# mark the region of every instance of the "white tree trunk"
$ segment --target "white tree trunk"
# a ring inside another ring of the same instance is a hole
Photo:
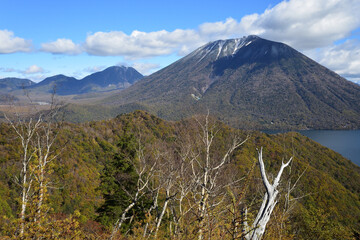
[[[292,160],[292,158],[286,163],[282,163],[281,167],[272,185],[269,182],[267,178],[264,164],[262,156],[262,147],[260,150],[258,159],[263,183],[266,189],[262,204],[255,220],[252,225],[252,230],[246,236],[246,240],[260,240],[265,232],[266,226],[269,220],[273,210],[277,203],[278,188],[280,180],[282,174],[284,169],[289,165]]]
[[[121,227],[124,222],[126,219],[126,214],[135,206],[135,202],[132,202],[124,211],[122,214],[121,219],[117,221],[111,235],[110,240],[112,240],[113,239],[115,235]]]
[[[167,190],[166,195],[166,197],[163,208],[158,220],[156,227],[155,236],[155,240],[157,237],[158,231],[162,221],[164,215],[168,205],[168,203],[170,199],[170,195],[169,190]]]
[[[24,233],[25,221],[26,210],[29,198],[29,196],[32,186],[32,172],[29,171],[29,164],[32,159],[33,154],[30,150],[30,145],[34,135],[38,130],[40,124],[41,124],[42,120],[41,115],[35,123],[31,119],[26,123],[19,119],[17,121],[13,121],[8,118],[5,113],[5,117],[20,139],[23,153],[23,156],[21,160],[22,165],[21,174],[21,184],[20,182],[21,188],[21,206],[20,217],[21,221],[20,232],[20,237],[22,237]]]

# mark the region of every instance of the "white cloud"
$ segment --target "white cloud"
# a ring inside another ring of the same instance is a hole
[[[194,30],[184,30],[178,29],[172,32],[165,31],[165,30],[147,33],[135,30],[129,36],[120,31],[104,32],[98,32],[88,36],[84,45],[85,49],[89,54],[103,56],[117,56],[119,55],[124,56],[128,59],[133,59],[151,57],[171,54],[182,46],[188,44],[192,44],[197,41],[193,37],[197,35]]]
[[[31,66],[24,71],[23,72],[23,73],[28,74],[43,73],[44,71],[44,69],[36,65],[33,65]]]
[[[62,39],[57,39],[57,40],[53,42],[45,43],[41,44],[41,51],[48,52],[54,54],[62,54],[73,55],[80,54],[82,51],[81,46],[74,43],[72,40],[68,39],[60,38]]]
[[[201,38],[208,41],[210,40],[227,39],[225,38],[237,37],[240,35],[245,33],[244,29],[241,23],[232,18],[227,18],[225,22],[221,21],[213,23],[204,23],[200,25],[198,29],[198,33],[200,37]]]
[[[23,75],[34,74],[43,73],[45,72],[44,69],[36,65],[33,65],[24,70],[17,69],[11,68],[0,68],[0,71],[10,73],[19,73]]]
[[[94,73],[102,71],[108,67],[103,65],[102,65],[99,65],[95,66],[91,66],[84,68],[83,69],[74,71],[71,75],[72,76],[80,80],[81,79]]]
[[[24,38],[15,37],[13,32],[6,30],[0,30],[0,54],[5,54],[19,52],[27,52],[31,51],[31,47],[32,47],[31,41],[23,39]]]
[[[126,34],[120,31],[104,32],[97,32],[88,36],[84,45],[85,50],[91,55],[106,56],[123,56],[127,59],[134,59],[145,58],[164,55],[169,55],[175,53],[182,55],[186,54],[203,44],[209,41],[209,37],[204,38],[198,33],[200,31],[177,29],[171,32],[164,30],[153,32],[143,32],[135,30],[129,35]]]
[[[93,67],[88,67],[83,70],[85,72],[89,73],[93,73],[101,71],[105,69],[107,67],[103,66],[91,66]]]
[[[360,82],[360,40],[348,40],[342,44],[335,46],[320,49],[315,51],[308,52],[308,55],[321,64],[336,72],[340,75],[350,80]]]
[[[350,35],[352,31],[360,26],[360,1],[356,0],[291,0],[281,2],[272,9],[268,9],[262,14],[257,17],[250,25],[250,30],[256,30],[262,32],[260,35],[266,38],[285,42],[294,47],[301,50],[310,49],[327,46],[338,40],[342,39]]]
[[[255,14],[244,16],[239,22],[229,17],[225,22],[207,23],[200,25],[199,32],[201,38],[212,38],[212,40],[253,34],[261,36],[268,39],[284,42],[299,50],[304,50],[328,46],[339,40],[349,36],[351,32],[360,26],[360,1],[356,0],[292,0],[281,2],[272,8],[266,10],[261,14]]]
[[[135,69],[139,72],[144,75],[148,75],[159,69],[160,69],[161,66],[159,64],[149,63],[133,63],[132,66]]]
[[[129,36],[121,31],[103,32],[97,32],[88,36],[84,45],[87,52],[92,55],[109,56],[114,56],[119,55],[131,59],[143,58],[176,53],[180,55],[186,54],[205,43],[214,40],[230,38],[253,34],[262,36],[269,39],[287,43],[299,50],[303,50],[329,46],[334,42],[347,36],[355,29],[360,26],[360,1],[356,0],[291,0],[282,2],[272,8],[266,10],[261,14],[255,14],[244,16],[240,21],[230,18],[223,21],[202,24],[195,30],[190,29],[186,30],[180,29],[170,32],[164,30],[153,32],[147,32],[133,31]]]

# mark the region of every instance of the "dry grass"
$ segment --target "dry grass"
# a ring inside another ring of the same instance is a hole
[[[1,105],[0,106],[0,112],[6,113],[8,114],[12,114],[29,115],[34,114],[40,111],[47,110],[49,110],[50,106],[51,105],[45,105],[31,104],[17,105],[7,104],[3,104]]]

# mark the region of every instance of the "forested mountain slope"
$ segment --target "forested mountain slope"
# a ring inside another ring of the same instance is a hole
[[[283,192],[269,224],[264,239],[279,239],[279,234],[284,239],[349,239],[359,233],[360,205],[360,168],[333,151],[297,133],[270,135],[258,132],[249,132],[233,129],[217,121],[214,155],[224,150],[232,137],[236,135],[243,139],[250,137],[242,146],[235,150],[227,164],[226,172],[223,176],[235,174],[238,186],[230,189],[237,196],[242,190],[246,189],[242,203],[248,206],[250,215],[258,210],[264,191],[258,167],[253,165],[257,156],[257,149],[263,148],[264,159],[270,182],[283,161],[295,156],[291,168],[285,170],[281,189],[285,191],[288,183],[296,186],[289,196],[291,200],[291,209],[286,207]],[[109,229],[121,215],[129,198],[123,194],[109,202],[109,196],[122,189],[110,179],[115,170],[121,180],[120,185],[125,187],[137,178],[126,159],[131,155],[132,144],[140,143],[149,154],[149,158],[157,156],[180,156],[176,154],[187,143],[194,147],[198,142],[197,137],[200,132],[197,120],[189,119],[178,122],[168,122],[142,111],[119,116],[111,120],[92,122],[77,125],[64,123],[55,143],[59,156],[52,164],[51,182],[52,188],[49,188],[49,204],[52,216],[67,215],[79,210],[82,229],[89,237],[108,233]],[[8,124],[0,124],[0,215],[7,217],[0,220],[0,233],[6,234],[9,229],[4,228],[9,219],[16,218],[19,211],[19,190],[15,183],[21,169],[19,158],[22,154],[19,140]],[[151,198],[146,198],[134,209],[139,225],[144,219],[140,216],[151,204]],[[165,192],[160,192],[159,211],[163,207]],[[165,217],[163,232],[172,218]],[[287,217],[281,213],[284,209],[289,210]],[[221,206],[227,211],[226,201]],[[131,225],[125,224],[124,231]],[[225,194],[226,199],[231,195]]]

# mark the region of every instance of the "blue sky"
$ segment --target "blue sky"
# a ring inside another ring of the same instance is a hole
[[[2,0],[0,11],[0,77],[16,77],[27,78],[37,81],[56,74],[63,74],[79,78],[113,65],[122,65],[131,66],[146,75],[168,65],[206,43],[213,40],[241,37],[252,33],[268,39],[286,43],[350,80],[360,82],[360,0],[300,0],[276,1],[254,0],[250,1],[232,0],[214,1],[210,0],[154,1],[119,1],[106,0],[98,1],[67,0],[55,1]]]

